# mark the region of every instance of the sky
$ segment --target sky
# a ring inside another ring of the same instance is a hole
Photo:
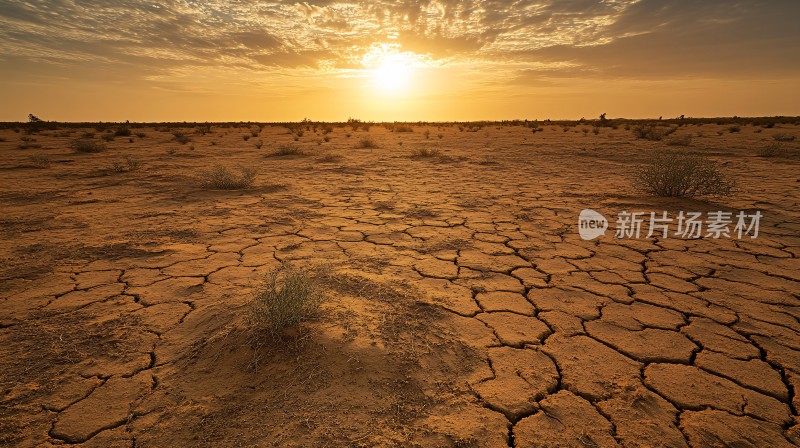
[[[440,121],[595,118],[605,112],[609,118],[698,117],[800,115],[800,1],[667,0],[490,0],[318,1],[120,0],[1,0],[0,5],[0,121],[25,121],[29,112],[49,121],[286,121],[311,120]]]

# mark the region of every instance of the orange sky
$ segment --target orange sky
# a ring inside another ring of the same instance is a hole
[[[6,0],[0,6],[0,121],[24,120],[29,112],[53,121],[231,121],[346,120],[349,116],[367,120],[457,120],[595,117],[604,112],[610,117],[800,115],[800,29],[795,22],[800,15],[800,2],[791,0],[738,2],[642,0],[458,1],[212,1],[117,2],[93,0],[35,1]]]

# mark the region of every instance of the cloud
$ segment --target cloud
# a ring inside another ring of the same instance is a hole
[[[138,0],[107,1],[93,0],[28,1],[7,0],[0,5],[0,55],[26,61],[20,68],[36,64],[67,66],[95,62],[109,69],[138,76],[190,67],[233,66],[248,70],[330,67],[348,69],[375,43],[396,43],[401,49],[448,61],[471,60],[490,65],[514,64],[518,81],[565,77],[649,78],[683,76],[786,76],[799,71],[800,28],[793,22],[800,14],[800,3],[790,0],[761,1],[683,0],[410,0],[392,1],[384,0],[234,1],[212,0],[197,2],[166,0],[157,4]],[[534,64],[543,62],[554,68],[543,69]]]

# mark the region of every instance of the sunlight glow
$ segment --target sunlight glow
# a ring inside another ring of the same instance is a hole
[[[372,71],[373,82],[378,89],[388,92],[399,92],[404,90],[408,87],[412,70],[411,63],[401,54],[396,54],[385,57],[378,67]]]
[[[367,70],[371,86],[380,93],[397,95],[408,93],[414,78],[416,68],[427,66],[428,57],[410,52],[401,52],[396,44],[374,44],[363,57],[361,63]]]

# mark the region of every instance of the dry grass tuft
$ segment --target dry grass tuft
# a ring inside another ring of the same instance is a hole
[[[424,147],[412,151],[410,157],[415,158],[429,158],[440,157],[443,155],[439,149],[432,149]]]
[[[638,170],[635,177],[634,185],[641,190],[657,196],[672,197],[721,196],[727,196],[731,194],[733,187],[733,182],[720,171],[717,163],[704,157],[682,152],[657,152],[648,164]]]
[[[378,148],[378,146],[376,142],[371,138],[367,137],[361,139],[358,143],[357,148],[367,149],[371,149]]]
[[[102,143],[94,140],[86,139],[75,139],[70,142],[70,147],[77,152],[84,153],[97,153],[102,152],[106,150],[106,146]]]
[[[124,160],[120,161],[113,161],[112,166],[113,171],[118,172],[129,172],[138,170],[142,166],[141,162],[137,160],[130,156],[125,156]]]
[[[203,173],[201,180],[201,184],[204,188],[220,190],[237,190],[249,188],[253,186],[257,172],[256,168],[250,167],[239,167],[240,174],[238,175],[228,168],[222,165],[217,165],[211,170]]]
[[[262,282],[253,292],[254,297],[251,309],[251,322],[256,329],[264,331],[273,336],[281,336],[286,329],[295,328],[308,321],[318,316],[320,307],[324,297],[323,293],[317,278],[318,273],[312,270],[283,265],[266,275]]]
[[[291,145],[282,145],[273,152],[267,155],[271,157],[276,157],[295,156],[304,155],[303,151],[299,148],[295,146]]]
[[[663,139],[666,133],[662,130],[653,125],[640,125],[633,128],[633,133],[635,137],[639,139],[643,139],[651,141],[659,141]]]

